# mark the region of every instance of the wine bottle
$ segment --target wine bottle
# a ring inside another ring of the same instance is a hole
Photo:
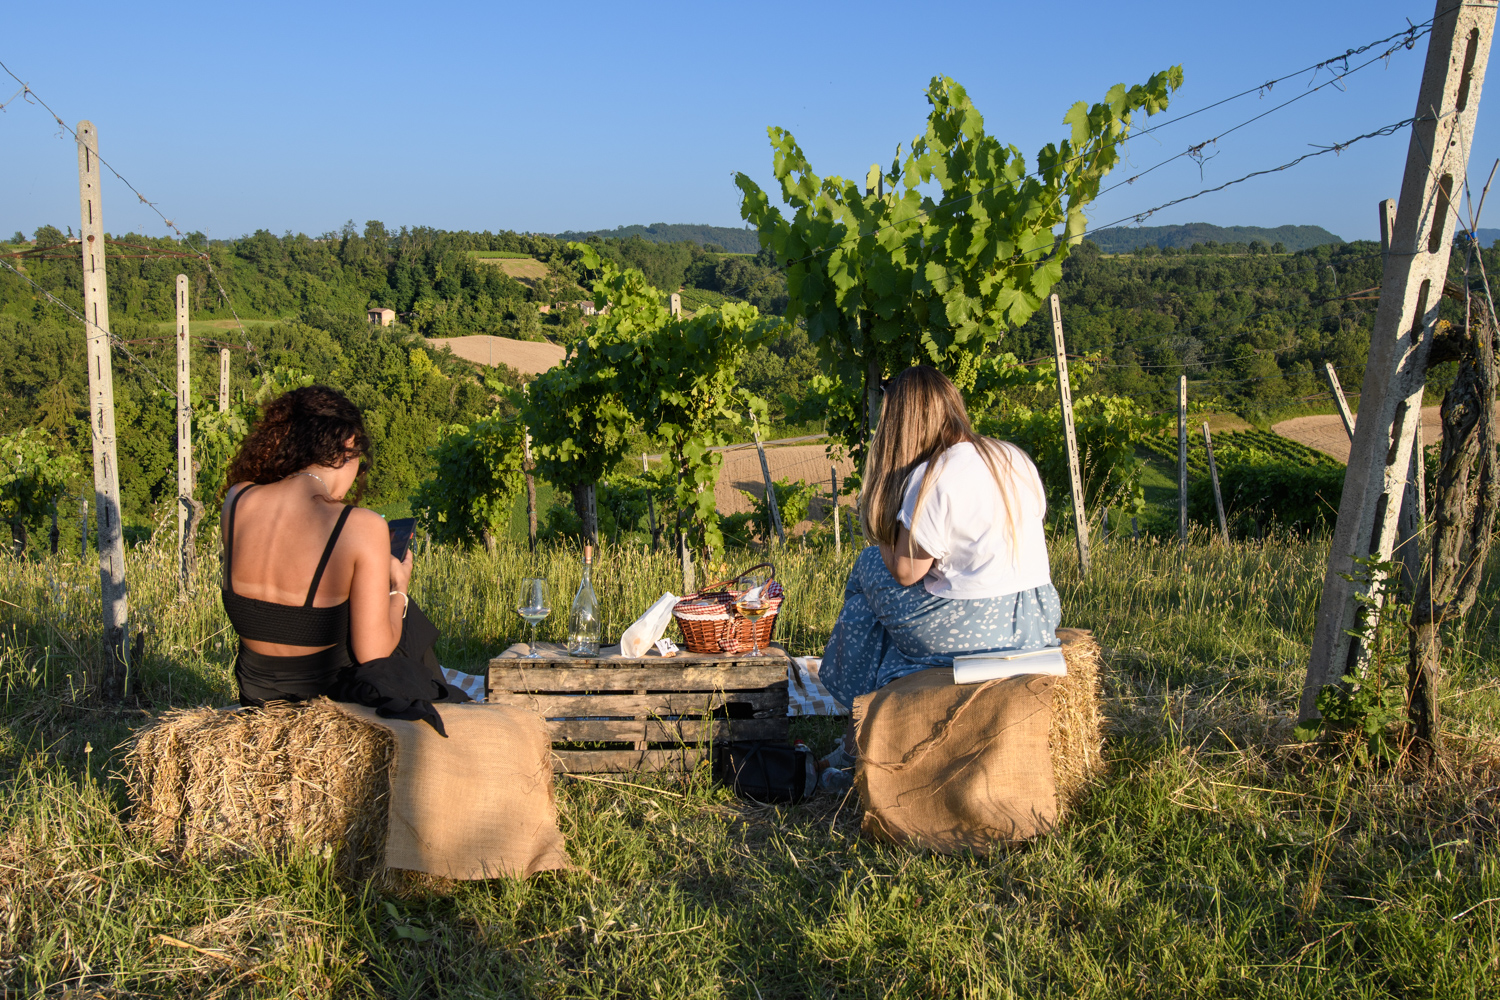
[[[590,577],[592,553],[592,546],[584,546],[584,561],[581,584],[572,602],[568,625],[568,653],[573,656],[591,657],[598,655],[602,626],[599,602],[592,586]]]

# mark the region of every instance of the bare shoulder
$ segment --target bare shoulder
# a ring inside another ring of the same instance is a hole
[[[389,542],[389,530],[386,520],[373,510],[356,507],[350,511],[344,530],[360,547],[371,546],[386,547]]]

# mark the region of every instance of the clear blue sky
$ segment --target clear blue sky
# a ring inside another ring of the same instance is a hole
[[[678,3],[263,3],[10,4],[0,57],[71,125],[87,117],[98,126],[104,156],[183,228],[226,238],[259,229],[321,233],[350,220],[448,228],[552,232],[661,221],[741,226],[732,172],[743,169],[770,187],[769,124],[792,129],[820,173],[858,176],[922,129],[928,78],[945,73],[967,86],[992,135],[1019,146],[1031,163],[1039,146],[1065,135],[1059,119],[1073,101],[1097,101],[1114,82],[1135,83],[1176,62],[1186,71],[1171,113],[1189,110],[1428,19],[1434,6],[1426,2],[1096,3]],[[1090,217],[1100,224],[1413,115],[1426,39],[1416,46],[1234,134],[1202,168],[1185,158],[1100,199]],[[1318,224],[1350,240],[1376,235],[1376,201],[1397,195],[1408,135],[1403,131],[1160,213],[1147,223]],[[15,100],[0,116],[0,237],[48,223],[78,226],[74,145],[42,110]],[[1116,179],[1168,157],[1304,89],[1307,76],[1134,141]],[[164,233],[162,225],[116,182],[106,181],[106,226],[114,232]],[[1500,152],[1500,91],[1492,91],[1480,116],[1470,170],[1483,175]]]

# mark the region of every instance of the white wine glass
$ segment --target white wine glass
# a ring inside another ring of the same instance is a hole
[[[521,618],[530,625],[530,639],[529,650],[525,658],[540,658],[536,646],[536,626],[552,612],[546,596],[546,579],[541,577],[526,577],[521,580],[516,609]]]
[[[735,602],[735,607],[740,616],[749,621],[752,637],[752,651],[747,656],[760,656],[767,655],[759,649],[758,621],[770,610],[769,603],[764,594],[764,588],[769,582],[766,577],[758,575],[746,575],[737,580],[737,588],[742,592]]]

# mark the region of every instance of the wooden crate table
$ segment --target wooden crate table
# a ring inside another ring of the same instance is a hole
[[[742,654],[703,655],[683,651],[673,656],[621,657],[618,646],[602,647],[596,657],[572,657],[560,644],[538,643],[539,660],[526,658],[528,644],[515,644],[489,662],[487,703],[533,710],[546,719],[553,739],[554,770],[577,773],[667,770],[687,771],[704,759],[714,740],[786,739],[788,731],[788,654],[779,646],[772,644],[758,658]]]

